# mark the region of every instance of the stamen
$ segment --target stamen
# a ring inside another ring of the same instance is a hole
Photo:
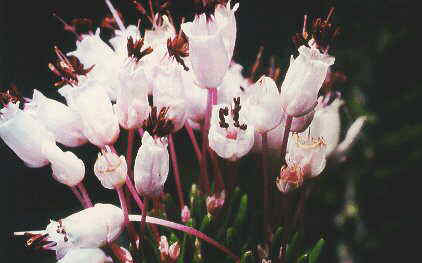
[[[80,42],[82,39],[82,37],[76,32],[76,28],[75,27],[70,25],[67,23],[60,17],[55,13],[52,13],[52,17],[53,16],[61,22],[64,26],[64,30],[67,31],[72,32],[76,37]]]
[[[119,28],[122,32],[125,32],[126,29],[118,13],[118,12],[113,6],[110,1],[111,0],[105,0],[105,1],[111,12]]]
[[[228,128],[229,126],[229,125],[225,120],[225,116],[228,116],[228,108],[226,107],[224,108],[220,108],[219,111],[219,120],[220,118],[219,124],[221,128]]]
[[[167,115],[169,108],[167,107],[163,107],[157,115],[157,107],[153,106],[155,107],[151,107],[151,111],[148,118],[145,120],[142,126],[143,129],[149,132],[149,134],[153,137],[162,137],[166,136],[172,132],[174,128],[174,125],[172,121],[165,116]]]

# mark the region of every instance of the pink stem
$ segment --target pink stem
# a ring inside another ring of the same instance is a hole
[[[209,88],[208,91],[207,102],[207,106],[206,110],[204,123],[202,126],[202,150],[201,167],[200,179],[202,191],[208,194],[210,191],[209,181],[208,176],[207,163],[208,141],[208,135],[210,123],[211,109],[212,109],[213,93],[212,88]]]
[[[224,180],[223,180],[219,164],[217,155],[216,154],[212,149],[208,147],[209,152],[211,161],[213,167],[215,180],[215,192],[219,192],[223,190],[225,188],[224,184]]]
[[[148,216],[147,215],[146,220],[147,223],[160,225],[181,231],[182,231],[188,234],[193,235],[211,244],[225,253],[235,260],[236,262],[239,261],[239,257],[237,256],[228,249],[210,237],[199,231],[191,227],[169,221],[162,219]],[[141,216],[137,215],[129,215],[130,222],[131,221],[140,221],[142,220]]]
[[[82,199],[84,199],[87,207],[93,207],[93,205],[86,189],[84,185],[83,186],[83,182],[80,182],[77,186],[80,191],[82,195]]]
[[[127,174],[126,179],[126,183],[127,187],[129,190],[131,194],[138,206],[141,210],[143,209],[144,205],[137,192],[131,180]]]
[[[128,215],[128,209],[126,201],[125,195],[121,187],[120,187],[116,189],[116,190],[118,194],[122,210],[123,210],[124,216],[124,221],[126,228],[127,226],[128,231],[131,241],[132,245],[134,248],[138,248],[138,244],[139,238],[131,222],[129,222]]]
[[[127,152],[126,157],[128,174],[130,179],[133,180],[133,172],[132,168],[133,156],[133,145],[134,141],[135,133],[134,129],[129,129],[128,132]],[[125,187],[125,193],[128,209],[130,212],[131,208],[131,202],[129,194],[129,191],[127,187]]]
[[[180,175],[178,167],[177,158],[175,150],[174,140],[172,134],[169,134],[168,138],[169,140],[170,153],[172,162],[173,172],[175,180],[178,196],[179,197],[180,209],[182,210],[184,206],[184,200],[182,188],[180,179]]]
[[[72,191],[73,193],[80,202],[85,209],[87,206],[84,200],[79,192],[75,186],[71,186],[73,187],[69,187]]]
[[[198,162],[201,162],[201,151],[198,143],[195,136],[194,132],[193,132],[192,128],[188,122],[189,121],[186,121],[184,126],[189,136],[191,141],[194,148],[194,149]]]
[[[289,115],[288,114],[285,123],[285,125],[283,139],[281,149],[281,157],[283,162],[285,162],[285,158],[289,136],[291,126],[293,117]]]
[[[144,199],[144,205],[142,209],[141,227],[141,233],[143,234],[145,229],[146,215],[148,208],[148,199],[146,196]]]
[[[264,215],[263,224],[264,235],[266,240],[269,240],[270,234],[270,229],[269,220],[270,216],[269,197],[270,193],[268,169],[268,152],[267,133],[265,132],[261,134],[262,138],[262,174],[264,182],[263,200],[264,204]]]

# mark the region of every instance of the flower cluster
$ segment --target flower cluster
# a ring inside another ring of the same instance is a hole
[[[338,161],[345,161],[347,152],[362,128],[366,117],[359,117],[349,130],[343,142],[339,143],[341,125],[339,108],[344,103],[335,91],[321,92],[322,85],[329,77],[335,58],[328,53],[331,42],[326,39],[326,34],[337,34],[328,20],[315,20],[312,35],[305,31],[296,38],[298,57],[292,56],[283,81],[279,84],[280,71],[272,69],[255,82],[252,75],[247,78],[242,75],[242,67],[232,59],[236,41],[236,14],[240,3],[233,4],[229,1],[202,1],[203,12],[197,15],[192,21],[176,24],[168,13],[158,11],[148,14],[141,4],[134,1],[136,8],[153,24],[151,29],[143,29],[134,25],[125,26],[118,11],[106,0],[113,16],[103,21],[102,26],[113,30],[113,37],[105,42],[101,36],[101,28],[78,34],[74,27],[65,23],[65,28],[77,34],[76,49],[65,54],[56,46],[57,60],[49,64],[49,68],[59,78],[55,85],[67,104],[46,97],[39,90],[34,90],[32,98],[22,98],[14,89],[0,94],[0,137],[29,167],[40,167],[50,164],[54,179],[70,187],[86,209],[58,221],[52,221],[42,233],[30,234],[27,244],[55,251],[60,262],[82,262],[87,258],[96,262],[111,261],[99,247],[108,246],[122,262],[132,262],[132,256],[126,249],[116,246],[114,242],[126,226],[134,249],[139,248],[139,234],[130,221],[141,221],[141,235],[146,224],[160,224],[196,235],[231,255],[228,250],[197,230],[181,227],[176,223],[148,217],[148,205],[152,199],[155,211],[159,211],[168,175],[172,171],[178,194],[180,218],[183,223],[189,223],[191,215],[189,207],[185,202],[173,135],[183,128],[187,130],[195,150],[201,172],[198,179],[203,200],[210,215],[219,215],[236,182],[235,173],[229,173],[223,178],[219,163],[224,159],[231,166],[250,152],[262,153],[262,177],[268,181],[274,181],[281,192],[286,193],[301,186],[304,181],[322,174],[328,158]],[[98,158],[91,169],[105,188],[117,191],[122,209],[109,204],[92,204],[83,183],[86,169],[84,162],[70,151],[63,151],[60,145],[72,148],[79,147],[89,142],[99,148]],[[162,262],[176,262],[180,253],[180,245],[176,242],[169,246],[166,236],[161,236],[157,242]],[[280,157],[283,165],[277,180],[268,180],[268,154]],[[121,133],[129,135],[127,156],[118,154],[114,146]],[[130,217],[127,192],[131,194],[142,213],[141,217]],[[207,159],[211,160],[214,189],[210,194]],[[133,161],[134,137],[142,143]],[[194,130],[201,130],[202,150],[197,142]],[[159,230],[151,227],[153,233]]]

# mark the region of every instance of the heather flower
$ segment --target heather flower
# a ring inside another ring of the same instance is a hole
[[[63,152],[55,143],[49,142],[45,142],[42,146],[42,152],[44,156],[48,159],[51,164],[52,174],[53,178],[59,182],[67,185],[71,187],[78,185],[83,179],[85,174],[85,166],[82,160],[78,158],[75,154],[69,151]]]
[[[235,161],[247,154],[252,148],[254,141],[254,127],[246,123],[246,120],[241,109],[240,98],[234,98],[234,107],[225,104],[221,104],[213,106],[209,134],[208,136],[210,148],[216,152],[221,157],[231,161]]]
[[[134,179],[136,188],[139,193],[148,197],[157,197],[161,195],[163,191],[164,184],[167,178],[169,170],[169,154],[167,148],[168,143],[166,138],[162,137],[153,138],[148,131],[145,131],[142,140],[142,144],[138,151],[135,161],[134,170]]]
[[[177,241],[173,243],[173,244],[169,246],[166,236],[161,236],[160,239],[159,244],[160,258],[162,262],[167,262],[169,263],[176,262],[179,256],[180,252],[180,246]]]
[[[218,92],[217,103],[220,104],[231,104],[233,97],[241,97],[245,95],[244,88],[247,84],[247,80],[243,76],[241,72],[243,68],[241,65],[236,63],[232,61],[226,74],[225,75],[221,84],[218,88]]]
[[[43,155],[42,148],[43,144],[47,142],[54,143],[54,137],[40,122],[35,119],[28,113],[19,109],[19,101],[8,101],[0,111],[0,136],[3,140],[28,167],[41,167],[47,165],[50,161]]]
[[[94,172],[97,177],[103,186],[108,189],[116,189],[122,187],[125,183],[127,172],[127,163],[125,158],[122,154],[120,157],[116,154],[112,152],[106,147],[106,150],[102,151],[102,153],[98,153],[98,157],[94,165]]]
[[[281,98],[282,106],[286,114],[295,117],[299,117],[311,111],[316,106],[318,93],[323,83],[327,73],[328,67],[334,64],[334,58],[325,53],[323,54],[317,49],[313,47],[309,48],[305,46],[300,46],[298,50],[300,55],[295,59],[291,56],[290,65],[281,88]]]
[[[213,194],[214,195],[209,196],[206,198],[206,202],[207,212],[212,215],[215,215],[218,210],[223,207],[225,200],[225,191],[223,190],[222,192]]]
[[[24,109],[25,112],[29,112],[33,117],[39,121],[52,133],[53,133],[56,141],[64,145],[71,147],[79,146],[87,142],[87,138],[83,134],[82,127],[82,123],[79,115],[73,111],[66,105],[55,100],[45,97],[42,93],[37,90],[34,90],[32,100],[25,104]]]
[[[111,258],[106,255],[101,249],[97,248],[76,248],[68,251],[64,257],[57,262],[60,263],[78,263],[82,262],[99,263],[111,263],[113,262]]]

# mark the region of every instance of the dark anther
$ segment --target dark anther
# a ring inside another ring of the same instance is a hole
[[[48,237],[48,233],[44,234],[39,234],[25,233],[25,236],[27,239],[25,243],[26,247],[30,248],[34,248],[37,249],[46,244],[51,242],[44,240]]]
[[[154,106],[153,105],[153,95],[148,95],[148,102],[150,107]]]
[[[115,19],[112,15],[109,15],[104,17],[100,25],[100,27],[106,28],[114,30],[119,29],[117,23]],[[122,13],[117,10],[118,15],[123,23],[124,23],[124,19]]]
[[[228,108],[226,107],[224,108],[220,108],[219,111],[219,124],[221,128],[228,128],[229,126],[229,125],[225,120],[225,116],[229,115],[228,114]]]
[[[169,109],[168,107],[163,107],[157,115],[157,107],[153,106],[155,107],[151,107],[151,112],[148,117],[144,122],[142,126],[142,128],[146,131],[152,136],[163,137],[169,134],[173,131],[174,127],[174,125],[172,121],[166,118],[167,113]]]
[[[19,107],[22,108],[24,104],[25,100],[24,99],[18,90],[16,86],[17,85],[11,84],[9,90],[8,90],[4,92],[0,92],[0,103],[2,106],[6,106],[7,104],[11,102],[14,103],[19,102]]]
[[[150,47],[147,48],[142,51],[141,50],[144,44],[144,39],[142,38],[136,41],[135,42],[131,36],[128,39],[127,45],[128,57],[134,58],[136,61],[137,63],[143,57],[149,54],[154,50]]]
[[[213,14],[214,14],[216,7],[220,4],[224,5],[229,1],[225,0],[193,0],[195,14],[205,14],[207,17],[207,19],[210,19]]]
[[[185,35],[182,31],[178,31],[180,32],[172,39],[169,38],[167,41],[167,46],[168,52],[170,57],[174,58],[178,63],[182,65],[185,71],[188,71],[189,69],[185,64],[184,60],[182,58],[189,56],[189,47],[187,39]]]
[[[239,121],[239,113],[241,109],[240,101],[240,97],[236,97],[238,98],[234,98],[233,97],[234,107],[232,110],[233,119],[234,123],[233,125],[238,128],[242,130],[246,130],[247,129],[247,125],[245,124],[240,124]]]

